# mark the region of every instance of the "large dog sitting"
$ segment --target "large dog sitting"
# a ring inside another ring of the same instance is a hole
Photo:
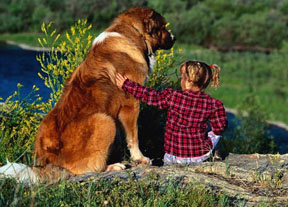
[[[114,83],[115,78],[114,75],[117,72],[124,74],[131,79],[142,84],[147,76],[152,59],[151,57],[157,49],[170,49],[173,45],[175,40],[172,34],[167,31],[165,20],[161,15],[151,9],[143,8],[132,8],[118,16],[109,28],[108,28],[95,39],[89,53],[86,58],[74,71],[71,76],[67,81],[63,94],[56,106],[52,109],[42,121],[37,137],[35,145],[38,164],[44,166],[50,163],[64,168],[75,174],[82,174],[90,172],[96,172],[108,170],[118,170],[126,167],[118,163],[107,166],[107,161],[109,154],[109,149],[114,140],[116,133],[116,127],[115,120],[120,120],[126,132],[126,139],[132,160],[145,164],[150,162],[148,158],[144,157],[138,147],[137,122],[139,110],[139,102],[134,98],[118,89]]]

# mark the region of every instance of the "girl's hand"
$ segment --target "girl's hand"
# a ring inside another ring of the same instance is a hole
[[[122,76],[120,73],[116,73],[115,77],[116,81],[116,84],[119,89],[122,89],[122,86],[125,81],[127,78],[126,76]]]

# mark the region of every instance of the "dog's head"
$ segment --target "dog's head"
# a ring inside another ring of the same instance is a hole
[[[146,42],[152,50],[154,52],[158,49],[170,49],[173,45],[176,39],[175,38],[166,28],[166,22],[164,18],[160,14],[155,11],[151,9],[145,8],[132,8],[121,14],[120,17],[125,17],[120,19],[125,19],[126,22],[130,24],[140,32],[145,38]]]

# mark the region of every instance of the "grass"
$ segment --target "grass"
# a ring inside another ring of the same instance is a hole
[[[231,204],[243,203],[243,201],[230,198],[224,194],[215,192],[201,184],[190,184],[183,186],[172,180],[168,181],[163,186],[157,178],[149,178],[149,182],[139,181],[131,179],[130,181],[122,181],[119,179],[115,178],[112,180],[106,181],[102,180],[77,183],[69,183],[64,180],[52,186],[47,186],[43,184],[36,186],[28,187],[18,183],[11,179],[0,180],[0,206],[67,206],[126,206],[128,207],[143,206],[147,207],[151,206],[193,206],[202,207],[217,206],[221,207],[228,206],[235,206]]]
[[[19,33],[17,34],[0,34],[0,40],[4,41],[8,40],[12,41],[16,43],[25,44],[34,47],[38,47],[40,46],[37,40],[39,36],[40,37],[44,37],[45,36],[41,33]]]
[[[286,61],[287,55],[276,51],[270,54],[246,52],[232,52],[222,53],[217,51],[209,50],[193,46],[185,45],[180,45],[183,49],[183,60],[201,60],[209,64],[217,64],[222,68],[220,76],[222,85],[218,90],[208,89],[208,91],[212,96],[221,100],[227,108],[237,108],[239,104],[243,101],[248,94],[252,93],[257,96],[265,111],[270,115],[269,119],[275,121],[281,121],[288,124],[288,108],[286,107],[288,103],[288,72],[286,69]]]

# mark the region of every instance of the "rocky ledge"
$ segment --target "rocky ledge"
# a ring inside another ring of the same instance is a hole
[[[288,166],[288,154],[282,155],[263,155],[259,154],[241,155],[231,154],[223,161],[206,162],[190,166],[163,166],[159,167],[153,166],[142,166],[132,167],[124,171],[113,172],[95,173],[72,177],[68,180],[72,182],[96,182],[100,179],[110,180],[117,177],[117,179],[127,180],[131,179],[131,174],[133,179],[147,179],[148,183],[152,172],[152,174],[157,176],[163,183],[167,182],[167,179],[175,179],[184,185],[188,183],[203,184],[216,192],[223,192],[228,196],[237,199],[241,199],[246,201],[246,206],[253,206],[261,202],[266,203],[270,203],[282,205],[288,204],[288,176],[287,172]]]

